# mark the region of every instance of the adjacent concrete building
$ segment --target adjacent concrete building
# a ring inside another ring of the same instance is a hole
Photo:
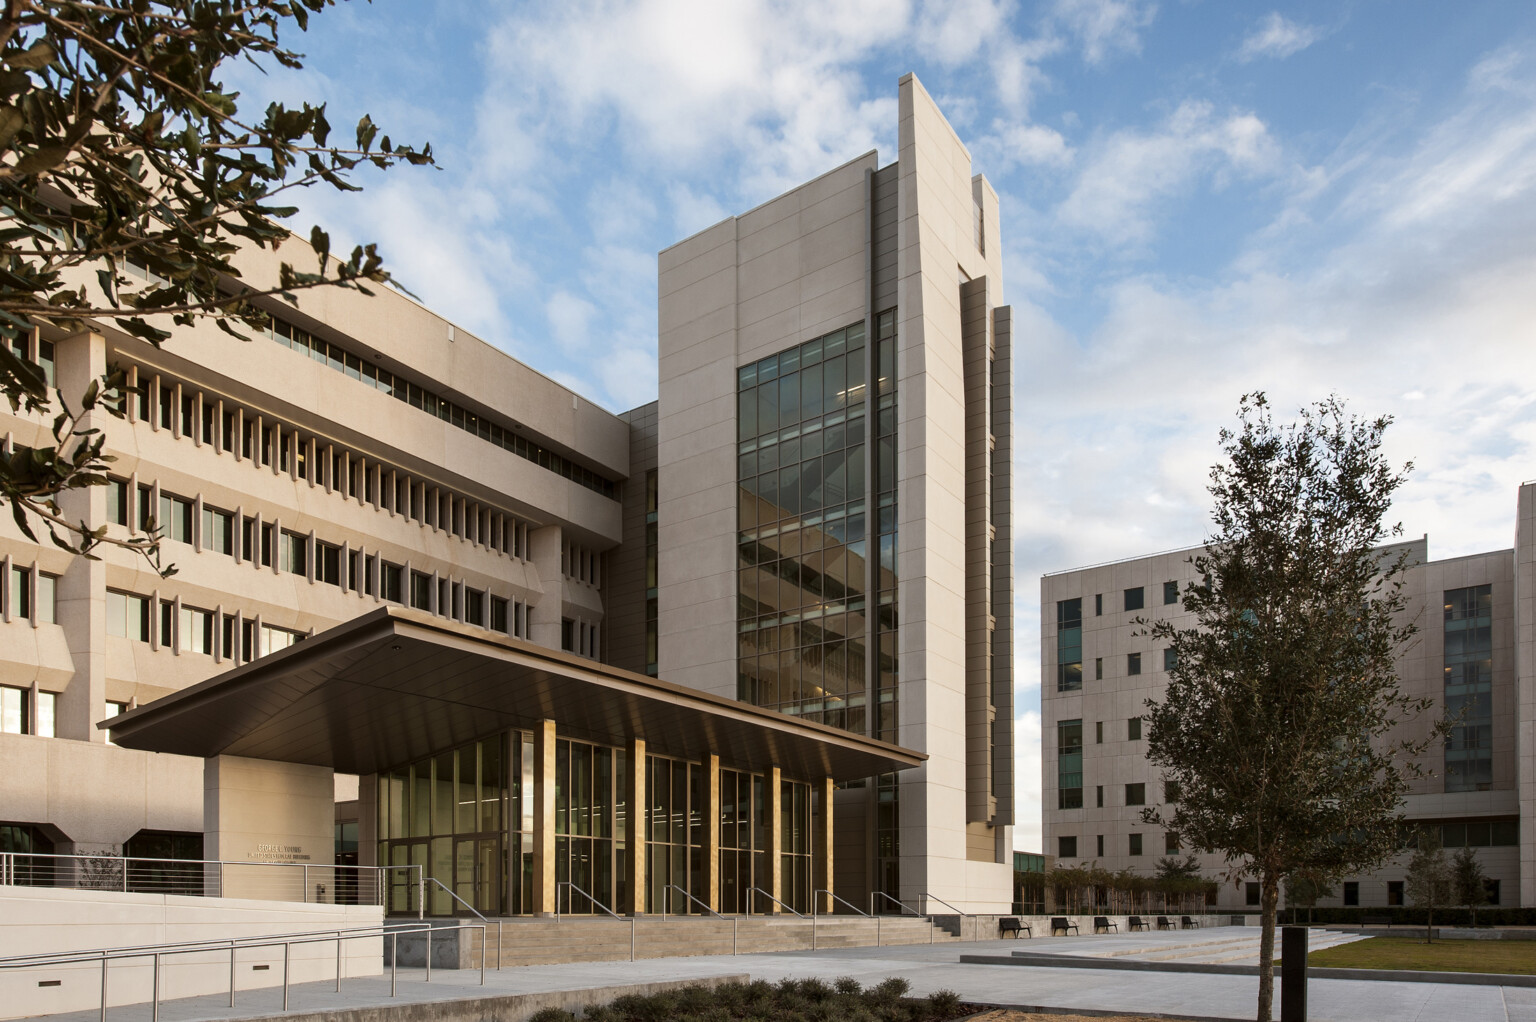
[[[1473,846],[1493,883],[1489,894],[1501,906],[1536,904],[1536,858],[1533,854],[1533,737],[1536,733],[1536,600],[1531,599],[1536,546],[1531,507],[1536,483],[1520,487],[1514,549],[1431,561],[1426,538],[1408,544],[1413,564],[1405,575],[1409,617],[1418,624],[1418,637],[1400,656],[1397,668],[1406,694],[1432,699],[1435,705],[1411,727],[1422,737],[1435,719],[1463,714],[1449,741],[1426,754],[1430,776],[1414,782],[1403,809],[1408,819],[1438,828],[1447,850]],[[1175,836],[1141,823],[1142,809],[1166,800],[1162,779],[1146,757],[1141,725],[1146,702],[1165,691],[1168,654],[1132,622],[1138,617],[1189,624],[1177,594],[1193,577],[1193,548],[1046,575],[1041,582],[1043,797],[1046,851],[1065,863],[1097,862],[1108,869],[1151,872],[1161,856],[1187,854]],[[1405,857],[1370,875],[1346,878],[1326,904],[1372,906],[1404,905]],[[1240,910],[1257,904],[1257,884],[1241,881],[1221,888],[1220,905]],[[1219,856],[1203,859],[1212,877],[1218,873]]]
[[[0,768],[7,777],[0,826],[4,850],[235,857],[272,844],[328,859],[312,804],[327,784],[351,807],[336,832],[337,850],[362,862],[417,863],[485,911],[549,911],[558,881],[577,883],[623,911],[659,911],[669,882],[725,910],[764,910],[754,886],[799,909],[821,888],[890,910],[930,895],[963,910],[1007,910],[1011,868],[1011,335],[1000,288],[997,198],[914,77],[901,80],[898,160],[882,167],[874,152],[664,251],[660,258],[660,400],[614,416],[397,293],[318,291],[273,306],[269,335],[237,341],[205,323],[154,349],[105,325],[74,336],[33,336],[26,350],[69,396],[115,364],[129,373],[128,417],[95,416],[114,461],[110,485],[68,495],[66,513],[121,538],[154,524],[178,572],[165,579],[119,547],[80,559],[0,523],[6,598],[0,608]],[[288,784],[301,807],[264,843],[231,791],[273,792]],[[387,701],[395,715],[359,709],[345,688],[387,677],[405,650],[421,665]],[[43,419],[0,411],[6,451],[40,441]],[[353,674],[352,646],[369,649],[376,674]],[[459,691],[475,693],[474,713],[443,709]],[[273,272],[267,253],[251,252],[247,275]],[[469,686],[488,672],[501,686]]]

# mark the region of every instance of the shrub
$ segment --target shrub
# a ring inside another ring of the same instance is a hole
[[[838,977],[834,982],[835,989],[838,993],[847,996],[859,995],[863,990],[862,986],[857,979],[851,976]]]
[[[799,985],[799,993],[812,1002],[817,1003],[825,1002],[832,996],[833,990],[823,979],[813,977],[803,980]]]
[[[961,1002],[959,994],[953,990],[941,989],[933,993],[930,997],[931,1004],[935,1013],[946,1017],[955,1013],[958,1009]]]
[[[576,1022],[576,1017],[573,1013],[556,1007],[550,1006],[540,1010],[530,1017],[529,1022]]]

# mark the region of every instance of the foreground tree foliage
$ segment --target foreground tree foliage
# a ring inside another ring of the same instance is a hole
[[[333,145],[324,105],[270,105],[256,117],[242,117],[219,76],[232,59],[297,70],[301,56],[279,45],[279,30],[300,29],[335,0],[89,0],[5,0],[0,27],[0,387],[13,410],[53,414],[51,444],[19,449],[0,463],[0,496],[25,534],[39,518],[58,545],[85,554],[104,541],[155,553],[156,533],[125,541],[64,518],[56,498],[70,489],[105,483],[103,436],[79,421],[98,406],[121,414],[121,376],[112,373],[80,395],[51,392],[40,365],[26,357],[32,330],[57,338],[103,323],[158,346],[173,327],[211,316],[227,333],[266,329],[270,319],[253,299],[321,287],[357,288],[390,281],[372,244],[332,258],[329,237],[317,227],[300,247],[306,267],[283,262],[275,280],[244,281],[233,259],[243,247],[275,248],[291,235],[278,221],[295,213],[281,193],[317,183],[354,191],[347,174],[361,165],[430,164],[430,147],[394,146],[365,115],[343,147]]]
[[[1413,466],[1394,472],[1380,450],[1389,417],[1365,420],[1347,415],[1336,397],[1302,410],[1296,423],[1276,424],[1263,393],[1241,399],[1238,427],[1219,434],[1225,461],[1212,468],[1213,530],[1203,553],[1192,559],[1199,580],[1185,587],[1181,602],[1197,624],[1183,630],[1161,620],[1149,632],[1174,650],[1166,696],[1148,702],[1147,755],[1181,791],[1177,804],[1143,812],[1146,822],[1175,830],[1189,846],[1223,854],[1232,880],[1247,874],[1260,882],[1262,921],[1257,1019],[1272,1017],[1275,914],[1282,880],[1296,875],[1322,884],[1376,867],[1398,849],[1399,806],[1419,755],[1440,733],[1418,742],[1393,737],[1393,731],[1431,705],[1401,692],[1395,666],[1397,652],[1416,630],[1404,617],[1403,577],[1407,553],[1381,547],[1402,529],[1382,524],[1392,496]]]

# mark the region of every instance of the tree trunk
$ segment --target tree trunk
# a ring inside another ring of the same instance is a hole
[[[1426,908],[1426,943],[1433,943],[1432,932],[1432,906]]]
[[[1279,886],[1278,878],[1273,872],[1266,870],[1261,875],[1261,941],[1259,951],[1259,985],[1257,1009],[1257,1022],[1271,1022],[1272,1015],[1274,976],[1274,955],[1276,920]]]

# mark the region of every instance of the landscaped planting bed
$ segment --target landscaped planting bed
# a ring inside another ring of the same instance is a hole
[[[1536,941],[1438,940],[1429,945],[1421,936],[1373,937],[1312,952],[1307,956],[1309,967],[1485,973],[1536,975]]]

